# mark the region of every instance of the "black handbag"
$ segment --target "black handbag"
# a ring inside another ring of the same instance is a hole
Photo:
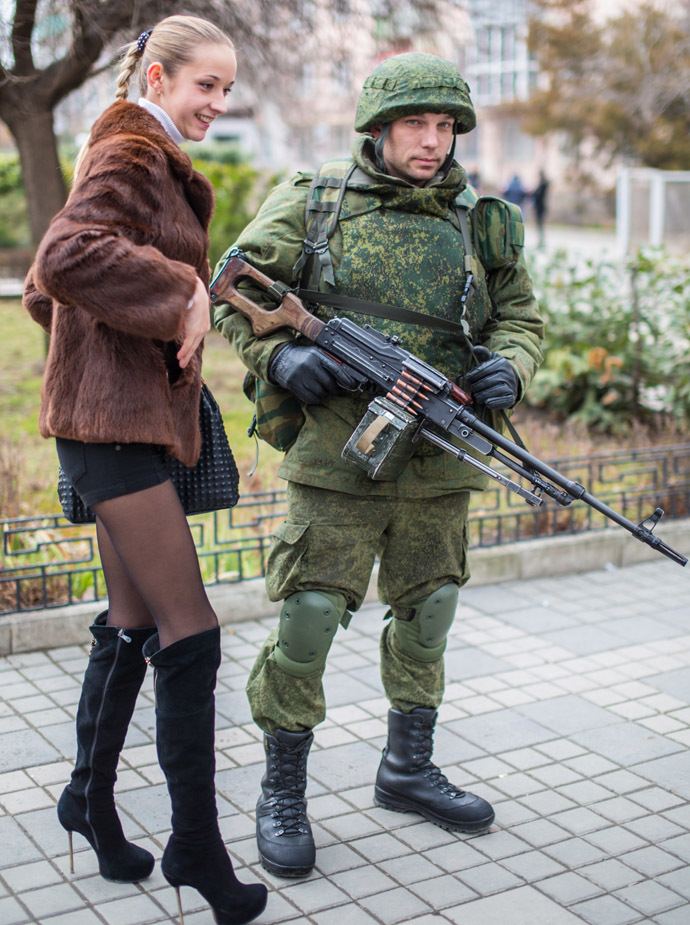
[[[209,512],[230,508],[236,505],[239,499],[239,474],[226,434],[220,410],[208,386],[202,382],[199,411],[199,420],[202,442],[199,460],[193,467],[184,466],[180,461],[166,453],[164,459],[185,513],[189,515]],[[95,522],[95,516],[90,507],[86,506],[61,467],[58,469],[58,495],[65,519],[75,524]]]

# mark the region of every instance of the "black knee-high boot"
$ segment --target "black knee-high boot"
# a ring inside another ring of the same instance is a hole
[[[69,835],[70,869],[73,873],[72,831],[76,831],[87,839],[97,854],[100,873],[107,880],[117,882],[136,882],[149,876],[154,866],[154,858],[149,852],[125,839],[115,806],[114,789],[118,761],[147,667],[142,652],[143,643],[155,632],[155,628],[127,630],[106,626],[107,611],[97,616],[90,630],[94,638],[82,688],[77,715],[77,759],[70,781],[58,801],[58,819]]]
[[[214,691],[220,658],[220,628],[215,628],[180,640],[160,650],[158,635],[152,637],[144,648],[144,654],[155,668],[154,685],[156,704],[157,748],[160,765],[165,774],[172,805],[172,834],[164,851],[161,867],[166,880],[176,889],[181,924],[183,920],[179,890],[182,885],[194,887],[211,905],[217,925],[240,925],[251,921],[265,909],[267,892],[263,884],[244,885],[237,880],[218,827],[215,791],[215,761],[214,744],[215,704]]]

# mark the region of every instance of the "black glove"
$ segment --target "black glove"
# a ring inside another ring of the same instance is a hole
[[[514,406],[518,400],[520,384],[517,375],[510,361],[501,355],[492,352],[482,346],[473,347],[473,353],[480,364],[465,375],[465,381],[470,387],[474,401],[492,410],[510,408]]]
[[[277,351],[269,363],[268,373],[269,379],[274,383],[290,391],[299,399],[307,404],[318,404],[326,397],[343,389],[355,389],[357,384],[344,367],[317,347],[289,343]]]

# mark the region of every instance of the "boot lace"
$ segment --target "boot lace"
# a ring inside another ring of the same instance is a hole
[[[293,751],[287,749],[270,747],[269,752],[270,761],[269,772],[269,781],[275,792],[268,804],[273,807],[272,818],[276,820],[273,825],[279,835],[293,836],[308,833],[305,806],[303,795],[306,788],[306,752],[302,749]]]
[[[420,720],[414,723],[415,752],[412,757],[416,764],[418,769],[429,783],[451,800],[465,797],[465,792],[450,782],[440,769],[430,759],[433,749],[433,727],[426,724]]]

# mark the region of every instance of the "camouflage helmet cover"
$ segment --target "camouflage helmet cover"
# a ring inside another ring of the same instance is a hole
[[[374,125],[389,123],[409,113],[437,112],[454,116],[457,122],[456,133],[467,133],[475,127],[476,119],[468,86],[455,66],[441,57],[427,53],[412,52],[392,56],[381,62],[365,80],[359,99],[355,119],[355,131],[366,132]]]

